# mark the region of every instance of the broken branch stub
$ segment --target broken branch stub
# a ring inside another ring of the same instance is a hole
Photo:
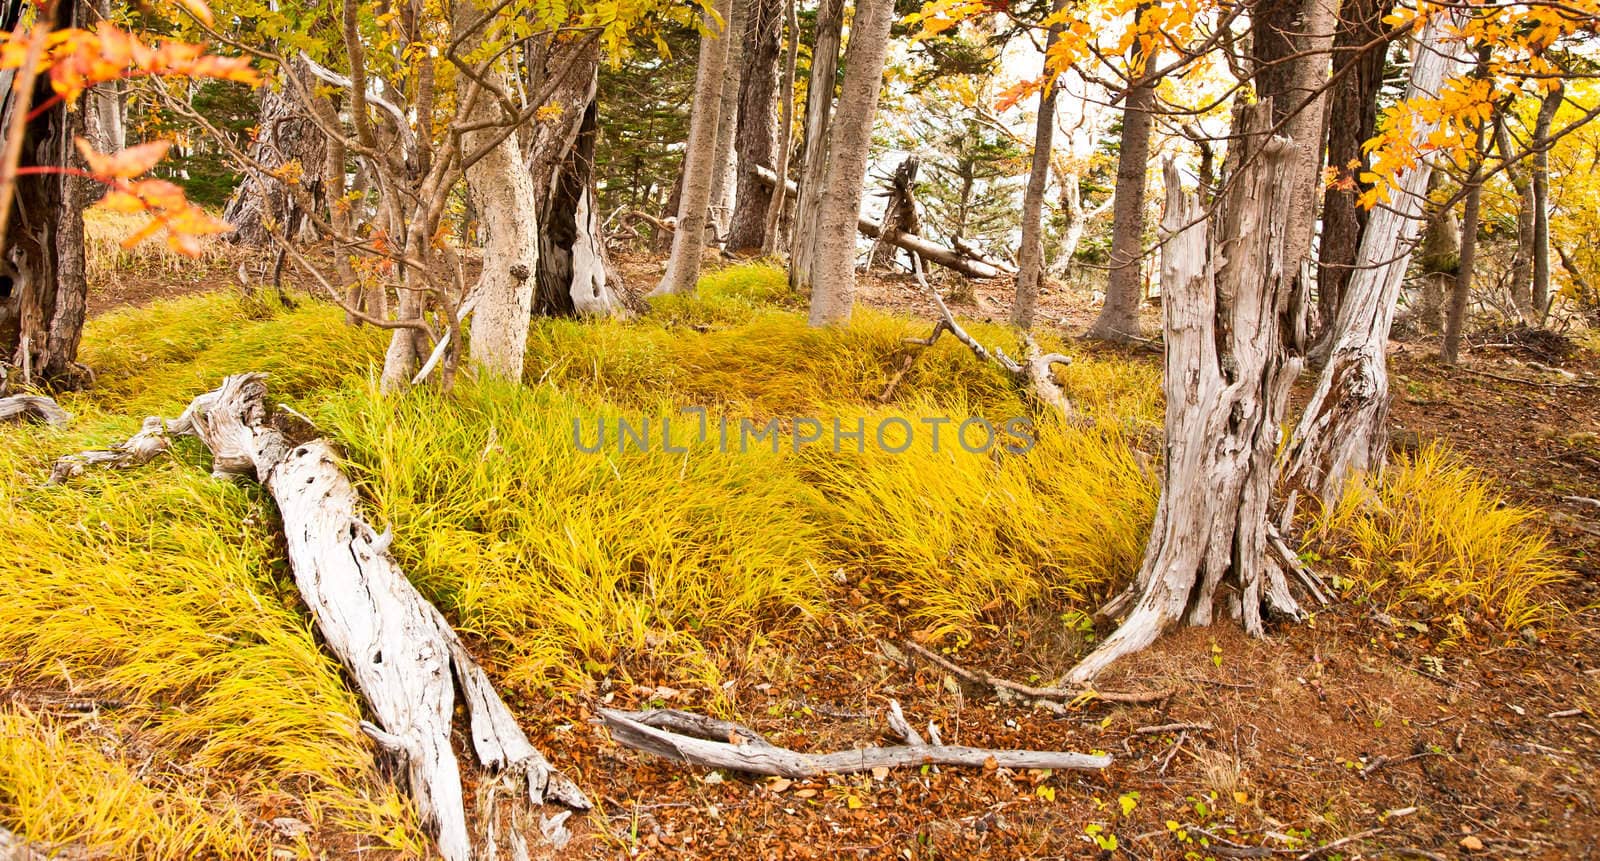
[[[0,422],[20,422],[30,419],[35,419],[53,427],[64,427],[70,420],[70,415],[51,398],[37,395],[15,395],[0,398]]]
[[[268,489],[279,509],[295,583],[330,650],[342,661],[377,721],[361,728],[396,758],[442,858],[457,861],[526,848],[525,827],[506,824],[531,822],[522,809],[551,799],[581,811],[591,806],[579,788],[558,772],[530,742],[503,701],[442,614],[419,593],[387,553],[388,534],[381,535],[360,515],[357,494],[340,468],[333,447],[322,438],[296,444],[271,423],[262,374],[228,376],[219,389],[197,397],[180,418],[163,426],[159,419],[147,419],[141,434],[98,460],[78,454],[75,469],[94,464],[118,467],[144,462],[132,453],[165,450],[167,434],[192,433],[213,452],[213,475],[254,477]],[[469,827],[459,766],[450,742],[455,689],[459,687],[468,713],[475,757],[501,791],[491,810],[479,810],[477,829]]]

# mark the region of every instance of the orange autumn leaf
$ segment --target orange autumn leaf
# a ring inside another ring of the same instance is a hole
[[[89,166],[89,172],[99,179],[131,179],[148,172],[164,157],[171,145],[170,141],[158,140],[126,148],[115,154],[107,155],[96,152],[86,139],[78,136],[76,144]]]

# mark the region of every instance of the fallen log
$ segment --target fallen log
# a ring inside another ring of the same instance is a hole
[[[19,422],[32,418],[54,427],[65,426],[70,420],[70,415],[51,398],[32,395],[16,395],[0,398],[0,422]]]
[[[880,239],[974,279],[992,279],[1004,274],[1015,274],[1015,269],[1006,264],[990,260],[980,259],[940,245],[911,233],[896,232],[889,236],[883,236],[879,225],[868,219],[858,217],[858,228],[861,233],[873,239]],[[762,166],[756,166],[754,170],[756,177],[768,186],[775,186],[778,178],[772,171]],[[798,194],[797,184],[792,181],[785,181],[788,194]]]
[[[891,747],[874,746],[822,754],[802,753],[773,745],[758,733],[742,725],[677,710],[630,711],[599,709],[600,721],[609,729],[614,740],[627,747],[698,766],[795,779],[866,772],[879,767],[893,768],[928,764],[985,768],[1099,770],[1111,765],[1111,756],[1067,752],[987,749],[940,744],[936,725],[929,724],[931,743],[926,742],[904,719],[896,702],[891,702],[890,727],[908,743]]]
[[[168,434],[196,435],[213,452],[213,476],[254,478],[267,488],[279,508],[295,583],[329,649],[340,658],[377,721],[360,727],[398,762],[441,857],[453,861],[482,857],[525,857],[530,836],[559,837],[566,812],[534,822],[529,811],[549,799],[581,811],[591,806],[579,788],[555,770],[531,742],[443,615],[419,593],[387,553],[391,533],[379,534],[360,514],[355,490],[341,470],[332,446],[322,438],[296,443],[272,421],[263,374],[230,375],[217,390],[198,396],[178,420],[147,419],[143,430],[123,446],[64,458],[52,476],[71,477],[90,465],[118,467],[140,463],[166,449]],[[460,770],[450,741],[455,687],[459,688],[470,719],[470,737],[479,764],[491,775],[480,784],[476,828],[469,828]]]

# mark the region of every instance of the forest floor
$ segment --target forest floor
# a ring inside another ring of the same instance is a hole
[[[565,701],[507,684],[508,699],[541,749],[594,797],[597,812],[576,824],[573,857],[946,858],[1124,857],[1135,858],[1443,858],[1472,857],[1590,858],[1600,850],[1600,506],[1571,498],[1600,496],[1600,357],[1591,351],[1558,357],[1505,333],[1478,337],[1466,365],[1449,369],[1433,359],[1431,342],[1395,343],[1391,362],[1394,439],[1404,449],[1441,438],[1499,483],[1510,502],[1538,507],[1575,575],[1556,592],[1566,612],[1549,631],[1499,634],[1477,627],[1449,635],[1436,620],[1349,600],[1317,611],[1309,624],[1274,629],[1267,640],[1251,640],[1227,622],[1172,633],[1101,680],[1105,691],[1170,691],[1159,703],[1128,706],[1093,700],[1058,714],[997,701],[907,654],[918,626],[867,584],[849,584],[831,615],[797,632],[774,631],[725,691],[687,691],[635,674],[632,684]],[[1110,752],[1115,764],[1101,773],[1013,773],[1003,769],[926,768],[802,782],[708,773],[619,748],[590,719],[594,707],[701,706],[714,698],[732,704],[738,716],[777,744],[814,752],[882,742],[884,709],[897,699],[914,725],[937,722],[947,744]],[[1026,683],[1047,684],[1068,668],[1085,644],[1055,616],[996,610],[973,641],[948,658],[967,668]],[[94,313],[223,281],[228,263],[212,261],[206,274],[123,279],[94,303]],[[860,302],[934,320],[912,281],[894,276],[864,278]],[[1043,296],[1041,319],[1074,335],[1092,318],[1091,297],[1058,287]],[[990,284],[951,304],[963,316],[1003,321],[1007,291]],[[656,260],[622,261],[633,289],[646,287]],[[1154,350],[1084,347],[1160,367]],[[1528,361],[1565,368],[1571,379],[1532,369]],[[1338,575],[1342,561],[1318,561],[1324,576]]]

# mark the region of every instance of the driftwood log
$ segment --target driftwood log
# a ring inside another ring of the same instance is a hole
[[[1051,751],[985,749],[941,744],[936,725],[929,723],[929,740],[925,740],[905,719],[897,702],[891,702],[888,725],[907,744],[889,747],[874,746],[828,753],[801,753],[774,745],[744,725],[677,710],[656,710],[640,712],[599,709],[600,720],[619,744],[665,758],[704,767],[790,778],[809,778],[829,774],[853,774],[883,767],[892,768],[925,765],[948,765],[984,768],[1099,770],[1111,765],[1111,756]]]
[[[70,420],[70,415],[56,404],[51,398],[32,395],[15,395],[0,398],[0,422],[19,422],[34,419],[55,427],[65,426]]]
[[[120,447],[63,458],[53,476],[67,478],[89,465],[122,466],[143,463],[166,449],[169,434],[195,435],[212,451],[214,476],[259,480],[279,507],[295,583],[330,649],[340,658],[377,720],[360,727],[399,763],[440,856],[451,861],[482,857],[525,857],[530,836],[559,837],[566,812],[533,822],[532,809],[550,799],[580,811],[591,805],[576,785],[557,772],[531,742],[442,614],[418,592],[387,553],[391,533],[379,533],[360,515],[356,492],[340,468],[332,445],[319,438],[298,444],[272,423],[263,374],[229,376],[218,390],[198,396],[177,420],[146,419],[144,430]],[[480,781],[478,816],[469,826],[460,770],[450,741],[455,689],[459,688],[470,719],[470,735],[476,758],[490,776]]]
[[[858,218],[858,228],[861,233],[873,239],[882,239],[925,260],[933,262],[972,278],[981,279],[991,279],[1006,274],[1015,274],[1015,269],[1007,264],[983,258],[958,250],[943,246],[911,233],[897,232],[890,236],[884,236],[879,224],[864,218]],[[757,166],[754,171],[756,177],[768,185],[775,186],[777,181],[776,175],[765,167]],[[790,194],[798,194],[796,182],[788,181],[785,186]]]

